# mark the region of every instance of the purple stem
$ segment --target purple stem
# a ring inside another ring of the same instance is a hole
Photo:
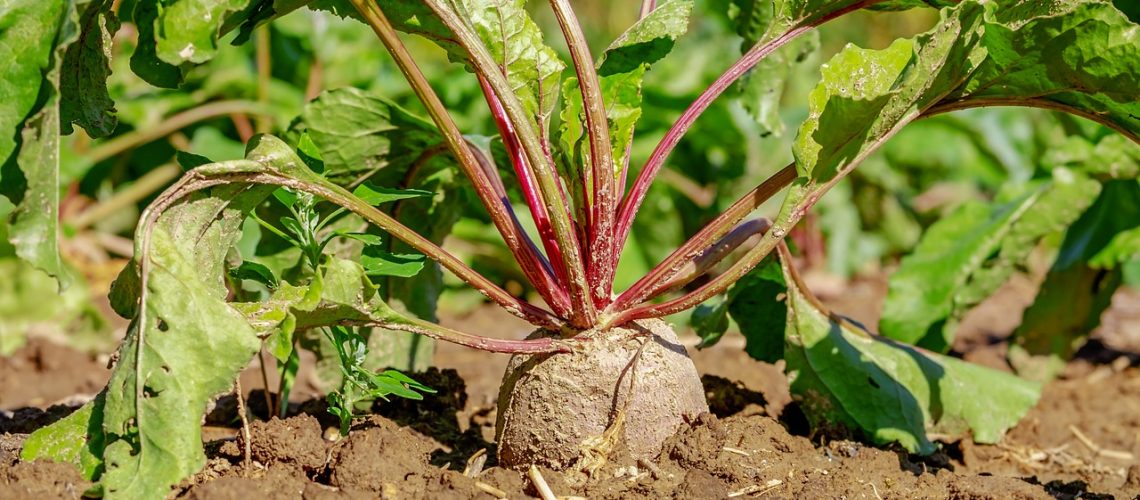
[[[557,280],[557,288],[565,292],[566,288],[566,274],[561,250],[558,246],[550,220],[533,172],[523,153],[516,133],[500,101],[484,77],[480,74],[479,81],[501,137],[508,152],[521,189],[531,212],[545,249],[553,264],[553,270]],[[535,282],[536,288],[540,284]]]

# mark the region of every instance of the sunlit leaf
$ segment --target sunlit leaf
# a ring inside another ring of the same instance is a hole
[[[42,459],[73,464],[78,468],[82,477],[87,480],[95,480],[102,471],[102,453],[104,445],[103,424],[102,419],[105,394],[101,392],[93,399],[69,415],[49,426],[43,427],[30,434],[24,442],[20,455],[21,459],[27,461]]]
[[[896,442],[911,452],[929,454],[936,450],[928,435],[934,433],[956,437],[970,434],[977,443],[995,443],[1036,404],[1041,386],[1011,375],[874,336],[818,307],[817,302],[797,286],[794,279],[788,278],[788,309],[785,352],[792,391],[814,425],[841,424],[860,431],[877,444]]]
[[[421,254],[394,254],[371,247],[366,247],[361,257],[360,262],[369,276],[390,276],[407,278],[414,276],[424,269],[426,258]]]
[[[597,69],[610,130],[615,168],[620,170],[629,152],[636,124],[642,113],[641,107],[642,101],[641,88],[645,73],[652,64],[663,58],[671,51],[676,40],[686,32],[693,5],[692,0],[671,0],[662,4],[619,36],[600,56]],[[588,163],[588,149],[584,143],[584,120],[581,94],[576,78],[568,78],[563,87],[563,103],[560,141],[575,170]],[[574,176],[568,172],[563,175]]]
[[[431,123],[413,115],[391,102],[368,92],[353,88],[344,88],[324,92],[304,107],[301,114],[291,125],[287,138],[292,142],[300,144],[302,138],[306,136],[319,154],[324,167],[323,176],[339,184],[348,185],[366,180],[381,186],[402,186],[406,172],[415,162],[422,162],[447,151],[442,146],[443,140]]]

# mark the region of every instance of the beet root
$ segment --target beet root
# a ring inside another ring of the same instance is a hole
[[[609,435],[623,441],[632,458],[651,458],[659,452],[662,444],[682,423],[693,420],[708,409],[700,379],[693,363],[671,327],[661,320],[649,319],[604,331],[587,331],[579,335],[586,340],[570,354],[514,355],[508,365],[500,391],[496,429],[500,465],[522,469],[533,464],[561,471],[578,463],[584,449],[610,429]],[[557,332],[537,330],[528,338],[555,337]],[[614,425],[619,412],[624,412],[621,424]]]

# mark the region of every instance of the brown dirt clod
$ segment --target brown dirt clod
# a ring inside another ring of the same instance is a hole
[[[275,418],[269,421],[254,421],[250,425],[252,459],[266,465],[278,463],[297,466],[308,472],[319,471],[325,467],[328,459],[325,441],[322,437],[322,429],[317,419],[309,415],[301,415],[284,420]]]

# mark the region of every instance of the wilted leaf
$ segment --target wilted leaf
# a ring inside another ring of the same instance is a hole
[[[119,352],[119,361],[109,382],[103,416],[106,445],[103,457],[106,471],[102,479],[105,496],[136,498],[165,496],[173,484],[198,471],[205,462],[199,425],[208,400],[230,389],[235,378],[261,346],[260,338],[243,316],[225,302],[228,292],[224,284],[225,255],[240,236],[242,223],[247,213],[276,189],[272,186],[223,185],[190,195],[161,214],[149,238],[150,247],[141,246],[136,259],[149,259],[149,273],[142,280],[121,278],[116,283],[120,295],[139,297],[141,290],[128,288],[146,285],[145,295]],[[264,137],[251,144],[249,158],[255,162],[297,161],[285,144]],[[145,225],[136,241],[147,242]],[[138,265],[129,267],[123,273],[137,273]],[[209,164],[200,169],[216,168]]]
[[[73,131],[72,124],[76,123],[83,127],[90,137],[102,137],[110,135],[117,125],[114,104],[108,92],[106,82],[111,73],[110,57],[113,35],[118,31],[119,22],[115,13],[111,11],[112,0],[93,0],[83,9],[79,22],[81,32],[76,43],[70,45],[64,55],[60,78],[61,101],[60,105],[62,134],[69,134]]]
[[[144,303],[119,352],[120,360],[109,381],[103,418],[106,444],[103,458],[106,470],[101,480],[107,497],[150,498],[165,496],[173,485],[199,470],[205,464],[200,423],[208,401],[231,388],[237,375],[249,362],[262,343],[244,318],[219,296],[209,277],[202,275],[179,243],[161,226],[154,229],[148,258],[153,259]]]

